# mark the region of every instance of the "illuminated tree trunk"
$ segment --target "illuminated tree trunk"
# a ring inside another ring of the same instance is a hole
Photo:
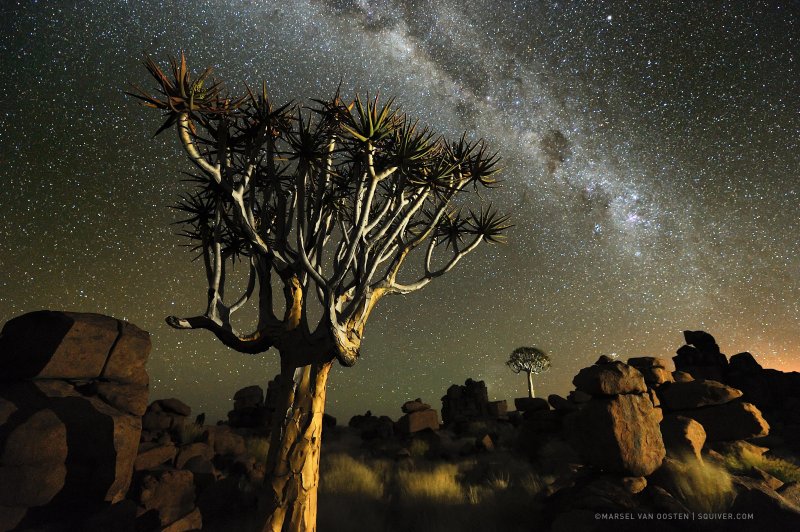
[[[289,364],[282,364],[280,380],[281,400],[273,418],[271,440],[267,462],[266,487],[268,494],[266,517],[262,532],[312,532],[316,530],[317,507],[317,492],[319,481],[319,465],[322,429],[327,377],[333,360],[326,362],[312,364],[296,368]]]
[[[533,384],[533,373],[531,372],[527,372],[528,382],[528,389],[530,399],[535,397],[534,393]]]

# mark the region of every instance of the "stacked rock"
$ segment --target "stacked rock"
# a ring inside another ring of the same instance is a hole
[[[591,396],[580,408],[565,417],[565,427],[568,439],[588,464],[610,473],[639,477],[647,476],[660,466],[666,453],[659,425],[662,416],[651,401],[643,375],[636,368],[622,362],[602,358],[594,365],[583,369],[572,379],[576,389]]]
[[[430,405],[423,403],[421,399],[417,399],[404,403],[401,408],[404,414],[397,422],[395,426],[398,433],[402,435],[409,435],[426,429],[435,430],[439,429],[438,413],[430,407]]]

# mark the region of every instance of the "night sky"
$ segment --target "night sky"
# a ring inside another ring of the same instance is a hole
[[[160,117],[123,94],[130,82],[153,87],[140,60],[145,50],[163,63],[183,48],[195,70],[209,65],[236,92],[265,78],[277,101],[331,96],[341,79],[344,95],[377,90],[395,97],[405,111],[452,138],[466,129],[486,138],[503,155],[505,187],[494,194],[495,204],[514,216],[507,246],[483,246],[450,273],[414,295],[384,298],[368,324],[360,362],[352,369],[336,367],[329,382],[328,411],[343,421],[368,409],[397,418],[403,401],[419,397],[438,408],[446,387],[469,377],[486,380],[492,399],[526,395],[526,380],[503,365],[514,347],[533,344],[551,353],[553,370],[535,379],[538,395],[568,392],[572,376],[603,354],[672,356],[682,342],[682,329],[703,329],[715,335],[725,354],[750,350],[765,367],[800,370],[800,25],[800,1],[653,1],[301,0],[1,1],[0,10],[0,320],[42,308],[104,313],[131,321],[151,333],[154,346],[149,365],[152,398],[178,396],[213,420],[224,416],[238,387],[266,383],[277,371],[277,352],[246,356],[226,349],[206,331],[175,331],[163,322],[165,315],[196,315],[205,308],[206,286],[201,267],[174,234],[179,213],[169,209],[182,189],[180,171],[189,169],[173,131],[153,139]]]

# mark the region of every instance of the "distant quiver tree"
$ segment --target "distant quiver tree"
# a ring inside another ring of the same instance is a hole
[[[144,62],[157,87],[155,94],[136,86],[131,94],[167,118],[156,134],[174,127],[179,141],[194,169],[187,180],[191,186],[176,205],[185,215],[182,232],[202,262],[208,288],[205,309],[194,317],[167,317],[167,323],[178,330],[205,329],[235,351],[254,354],[276,348],[280,359],[280,400],[272,424],[263,509],[264,532],[315,530],[319,456],[327,377],[334,360],[346,367],[356,364],[368,317],[382,296],[415,292],[450,270],[483,242],[502,243],[509,219],[484,203],[477,191],[497,186],[498,157],[480,140],[446,140],[400,112],[390,100],[382,105],[377,97],[343,102],[338,90],[330,99],[314,100],[307,106],[294,104],[274,105],[264,86],[232,97],[207,69],[193,78],[182,53],[167,75],[149,56]],[[252,329],[243,332],[231,317],[248,305],[254,305]],[[235,263],[247,278],[234,286],[230,281]],[[404,266],[417,263],[416,272],[400,276]]]
[[[519,347],[512,352],[510,357],[506,364],[516,373],[525,372],[527,375],[529,397],[534,398],[533,379],[533,375],[537,375],[549,370],[551,366],[551,362],[549,356],[543,351],[535,347]]]

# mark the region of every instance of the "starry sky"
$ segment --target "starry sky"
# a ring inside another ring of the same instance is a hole
[[[368,323],[360,362],[353,368],[336,367],[329,382],[328,411],[343,421],[368,409],[397,418],[403,401],[419,397],[438,408],[446,387],[469,377],[486,380],[491,398],[506,399],[526,395],[526,380],[503,365],[514,347],[534,344],[551,354],[553,369],[535,380],[538,395],[568,392],[573,375],[603,354],[672,356],[682,342],[682,329],[703,329],[715,335],[724,353],[751,351],[763,365],[784,370],[800,370],[800,184],[800,1],[532,0],[139,0],[4,0],[0,5],[0,272],[0,320],[43,308],[104,313],[133,322],[151,333],[154,346],[149,364],[152,398],[178,396],[212,420],[224,417],[236,389],[265,382],[278,371],[276,352],[247,356],[226,349],[205,331],[174,331],[162,321],[167,314],[194,315],[204,309],[206,288],[201,268],[175,235],[178,213],[168,208],[183,189],[179,172],[189,168],[173,134],[151,138],[161,121],[124,94],[131,82],[152,87],[140,60],[144,51],[163,61],[183,49],[196,69],[210,65],[234,92],[265,79],[276,101],[330,96],[341,80],[344,95],[377,90],[396,97],[403,110],[451,138],[467,130],[487,139],[503,156],[505,186],[492,199],[515,221],[506,246],[482,246],[455,270],[417,293],[383,299]]]

